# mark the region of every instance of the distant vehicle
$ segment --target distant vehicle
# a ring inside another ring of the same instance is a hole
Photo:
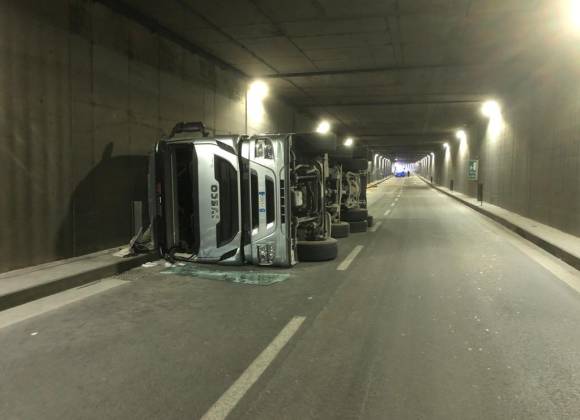
[[[402,170],[400,170],[395,172],[395,177],[403,177],[407,176],[407,175],[406,171]]]

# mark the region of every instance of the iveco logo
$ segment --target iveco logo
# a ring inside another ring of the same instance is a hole
[[[219,199],[219,189],[218,185],[214,184],[213,183],[210,187],[210,192],[211,190],[210,197],[210,206],[211,218],[219,221],[220,216]]]

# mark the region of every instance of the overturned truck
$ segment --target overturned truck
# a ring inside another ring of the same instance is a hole
[[[336,150],[336,136],[313,133],[297,134],[233,135],[209,137],[201,123],[181,123],[176,125],[171,134],[157,143],[151,159],[149,175],[149,194],[152,235],[156,249],[167,259],[226,264],[249,264],[279,266],[291,266],[300,261],[322,261],[337,258],[337,241],[331,237],[331,218],[326,208],[326,180],[328,176],[328,154]]]
[[[331,235],[335,238],[342,238],[347,236],[351,233],[365,232],[373,223],[373,218],[368,213],[367,207],[366,192],[368,173],[368,162],[366,158],[366,149],[346,149],[338,150],[330,155],[330,174],[327,180],[327,202],[328,210],[331,215]]]

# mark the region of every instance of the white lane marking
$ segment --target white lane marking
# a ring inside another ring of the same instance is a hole
[[[292,318],[274,339],[248,367],[242,374],[228,389],[212,406],[200,420],[221,420],[225,419],[250,388],[259,378],[277,356],[298,330],[306,318],[301,316],[297,316]]]
[[[371,232],[375,232],[379,229],[382,224],[382,221],[380,221],[374,225],[370,230]]]
[[[395,201],[396,203],[399,199],[399,198],[400,197],[395,198],[394,202]]]
[[[347,256],[341,263],[337,268],[338,271],[343,271],[347,270],[350,265],[361,251],[364,247],[361,245],[357,245]]]
[[[121,285],[130,283],[127,281],[110,278],[102,280],[97,282],[71,289],[5,310],[0,312],[0,329],[4,328],[17,323],[59,308]]]
[[[390,214],[391,210],[390,208],[389,210],[385,211],[384,216],[388,216]]]
[[[394,207],[396,203],[392,203],[391,206],[392,207]]]
[[[573,267],[564,262],[553,255],[542,249],[530,241],[524,238],[500,224],[490,219],[473,209],[465,207],[470,210],[482,219],[486,221],[492,230],[499,235],[504,234],[504,238],[511,244],[522,252],[554,275],[554,276],[580,294],[580,273]],[[437,193],[443,198],[450,198],[439,192],[434,190]],[[460,202],[456,204],[462,205]]]
[[[560,280],[580,294],[580,275],[578,271],[571,266],[524,238],[518,235],[505,227],[501,225],[496,225],[495,222],[488,220],[496,230],[505,233],[508,241],[526,255],[535,261],[549,271]]]

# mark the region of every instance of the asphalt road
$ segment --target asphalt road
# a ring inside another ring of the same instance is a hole
[[[414,178],[389,180],[369,193],[370,210],[379,225],[374,232],[354,234],[341,242],[338,260],[329,263],[301,264],[290,270],[276,270],[276,274],[291,273],[288,280],[265,287],[160,273],[165,267],[138,268],[117,278],[128,281],[81,299],[49,311],[37,305],[24,308],[36,316],[2,328],[0,312],[0,419],[181,419],[208,418],[265,419],[580,419],[580,296],[574,286],[580,284],[579,273],[482,216]]]

